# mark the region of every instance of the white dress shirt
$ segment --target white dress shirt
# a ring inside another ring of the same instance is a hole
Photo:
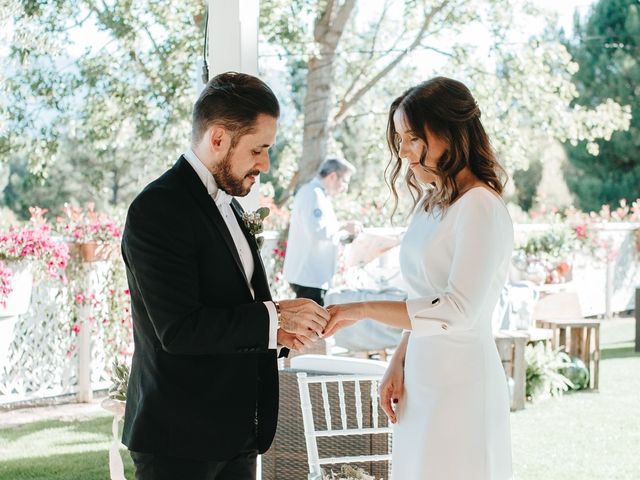
[[[249,244],[241,229],[236,217],[233,213],[231,203],[233,197],[222,190],[218,187],[212,174],[191,149],[188,149],[184,154],[185,159],[187,160],[203,183],[219,210],[231,235],[239,255],[248,283],[252,295],[255,299],[255,293],[250,281],[253,276],[255,265]],[[277,313],[274,303],[270,301],[264,302],[268,311],[270,324],[269,329],[269,349],[277,349]]]
[[[300,188],[295,197],[292,210],[284,267],[284,276],[289,283],[326,290],[330,285],[336,270],[339,245],[347,233],[341,228],[333,209],[330,197],[326,193],[324,186],[318,177]]]

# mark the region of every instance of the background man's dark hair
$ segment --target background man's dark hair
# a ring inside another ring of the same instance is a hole
[[[335,158],[331,158],[324,161],[320,167],[318,175],[322,178],[328,177],[327,176],[335,171],[340,178],[347,173],[353,174],[356,170],[354,166],[348,161]]]
[[[234,72],[227,72],[213,77],[204,88],[194,105],[192,117],[192,143],[195,144],[199,142],[206,131],[212,124],[218,124],[232,132],[232,149],[237,143],[238,139],[242,136],[252,132],[257,116],[262,113],[278,119],[280,112],[279,103],[273,92],[268,85],[261,80],[251,75]]]

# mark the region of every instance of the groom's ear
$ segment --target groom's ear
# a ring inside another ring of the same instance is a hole
[[[228,132],[223,126],[213,125],[210,129],[208,133],[209,139],[209,148],[216,153],[226,153],[230,145],[230,136]]]

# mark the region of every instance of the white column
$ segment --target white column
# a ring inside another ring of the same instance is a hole
[[[210,77],[228,71],[235,71],[258,76],[258,34],[259,0],[208,0],[208,61]],[[256,210],[259,205],[259,192],[260,182],[258,179],[248,196],[238,198],[244,209],[249,211]],[[257,470],[257,479],[261,480],[261,459],[259,455]]]
[[[91,306],[87,304],[82,306],[78,311],[80,330],[77,337],[78,347],[78,387],[77,400],[81,403],[90,403],[93,399],[93,391],[91,381],[91,323],[89,320],[91,313]],[[96,285],[97,281],[96,262],[83,262],[80,270],[83,277],[83,291],[88,299],[92,293],[97,292]]]
[[[258,76],[258,34],[259,0],[208,0],[208,60],[210,77],[228,71],[235,71]],[[243,198],[237,198],[246,210],[254,210],[258,208],[260,183],[258,180],[254,185],[250,194]]]

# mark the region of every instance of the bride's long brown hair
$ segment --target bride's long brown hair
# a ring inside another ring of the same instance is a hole
[[[497,160],[489,139],[480,120],[480,109],[468,88],[461,82],[444,77],[436,77],[409,89],[393,101],[389,110],[387,130],[387,142],[392,156],[384,172],[395,200],[394,214],[398,204],[397,180],[400,175],[402,164],[399,154],[399,137],[392,118],[398,109],[402,110],[410,130],[428,146],[425,128],[446,142],[447,148],[439,160],[436,168],[425,166],[426,148],[423,152],[420,161],[421,167],[438,177],[435,189],[424,199],[423,208],[428,213],[439,207],[443,213],[462,194],[455,178],[465,167],[469,167],[472,173],[498,194],[502,194],[507,177],[506,172]],[[414,208],[424,192],[410,168],[406,173],[405,180],[414,201]]]

